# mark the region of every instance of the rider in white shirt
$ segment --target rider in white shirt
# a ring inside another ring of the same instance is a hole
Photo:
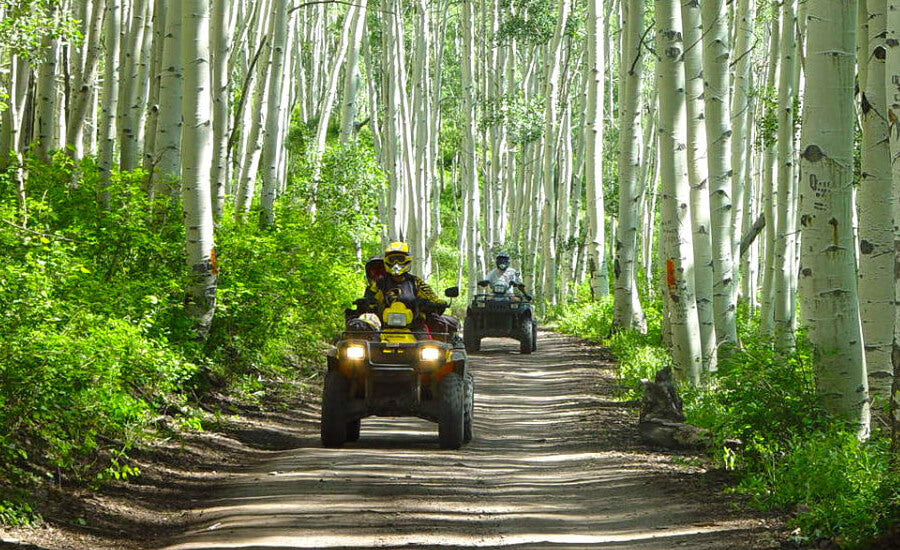
[[[523,284],[519,272],[515,269],[510,267],[510,256],[505,253],[500,253],[496,258],[496,263],[497,267],[491,271],[485,276],[485,280],[492,286],[497,282],[501,281],[506,283],[508,287],[507,292],[508,297],[514,295],[513,289]]]

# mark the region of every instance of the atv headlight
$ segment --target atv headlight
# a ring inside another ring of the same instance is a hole
[[[404,313],[388,313],[387,323],[389,327],[402,327],[406,326],[407,315]]]
[[[440,357],[440,349],[435,347],[423,347],[420,351],[420,356],[421,360],[426,361],[437,361]]]
[[[351,345],[346,347],[344,353],[346,358],[350,360],[359,360],[365,358],[365,347],[360,345]]]

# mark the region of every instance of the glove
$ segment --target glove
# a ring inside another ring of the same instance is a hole
[[[478,281],[477,285],[483,287],[489,286],[490,282],[490,281],[485,279],[485,280]]]

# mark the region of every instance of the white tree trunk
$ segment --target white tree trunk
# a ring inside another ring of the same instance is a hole
[[[283,90],[281,79],[284,72],[287,45],[287,27],[289,23],[288,4],[287,0],[272,0],[272,25],[269,32],[272,37],[271,67],[269,73],[270,83],[268,87],[268,112],[266,118],[266,126],[265,141],[261,160],[262,182],[261,204],[262,208],[262,224],[270,227],[275,221],[274,203],[278,195],[279,184],[278,177],[281,151],[285,134],[283,126],[283,111],[282,94]]]
[[[717,344],[713,292],[715,275],[710,227],[710,203],[708,158],[705,119],[704,88],[702,56],[702,40],[703,30],[699,0],[684,0],[680,3],[683,22],[685,51],[684,55],[687,128],[687,171],[690,188],[692,237],[693,241],[695,295],[700,329],[703,369],[707,371],[716,369]]]
[[[609,292],[605,245],[605,209],[603,191],[603,108],[605,73],[604,33],[607,31],[604,19],[602,0],[588,0],[587,28],[586,73],[587,90],[584,131],[585,149],[585,169],[586,209],[588,224],[588,235],[587,239],[591,278],[591,289],[593,297],[606,297]],[[632,288],[633,281],[624,282],[624,290]],[[629,300],[628,309],[633,306],[633,297],[623,296]],[[627,326],[631,326],[634,318],[629,318]],[[639,85],[640,75],[636,77]],[[633,118],[628,123],[634,124]],[[642,16],[642,5],[639,10]],[[634,133],[634,126],[630,130]]]
[[[643,47],[640,42],[644,12],[644,0],[624,0],[621,4],[623,13],[622,44],[623,55],[619,73],[624,86],[624,93],[620,96],[619,149],[618,165],[619,181],[619,212],[615,264],[614,324],[625,330],[633,329],[646,332],[646,322],[636,285],[637,261],[637,240],[639,221],[639,205],[643,191],[643,183],[640,179],[641,129],[640,92],[643,67]],[[592,161],[587,157],[586,171]]]
[[[870,415],[867,377],[857,293],[855,248],[851,194],[853,184],[854,88],[856,9],[851,3],[838,0],[809,0],[806,69],[808,84],[805,91],[801,149],[800,219],[801,235],[800,295],[802,312],[814,353],[817,389],[825,409],[853,423],[861,437],[868,436]]]
[[[135,0],[132,9],[131,31],[125,35],[127,40],[122,43],[122,55],[123,63],[120,70],[124,78],[121,83],[119,110],[120,114],[118,131],[120,154],[120,166],[122,170],[133,170],[139,166],[141,157],[139,138],[139,129],[143,123],[142,115],[145,107],[141,102],[141,92],[143,85],[141,78],[141,55],[145,40],[151,40],[152,36],[145,36],[145,20],[149,15],[149,0]]]
[[[347,145],[355,136],[355,127],[357,112],[359,73],[359,52],[366,26],[366,3],[362,2],[360,7],[357,11],[353,23],[353,28],[347,53],[343,99],[341,115],[341,129],[340,140],[342,144]]]
[[[104,10],[99,4],[92,12],[89,30],[85,39],[84,65],[77,78],[72,100],[70,114],[67,120],[68,125],[66,139],[66,146],[73,158],[80,159],[84,153],[84,132],[87,115],[95,93],[99,55],[100,36],[102,31]]]
[[[780,43],[782,53],[778,91],[777,190],[777,210],[775,224],[773,305],[774,339],[776,349],[788,354],[794,349],[794,276],[796,269],[794,262],[796,219],[794,207],[796,178],[794,167],[794,113],[793,108],[795,99],[794,78],[794,58],[796,51],[795,29],[796,25],[795,0],[786,0],[782,5],[782,35]]]
[[[870,395],[877,409],[886,410],[889,404],[893,370],[891,356],[894,327],[894,227],[891,168],[891,159],[886,98],[885,64],[886,52],[886,0],[867,0],[869,41],[867,54],[859,62],[868,64],[868,76],[865,88],[861,94],[862,130],[861,159],[861,180],[858,191],[860,255],[859,262],[859,297]]]
[[[889,123],[889,140],[891,156],[891,170],[893,197],[893,218],[900,221],[900,201],[895,199],[900,196],[900,0],[888,0],[886,24],[886,61],[885,72],[887,111],[887,116]],[[890,404],[892,432],[892,464],[895,470],[900,468],[900,307],[895,307],[894,311],[892,351],[893,379]],[[894,226],[894,253],[893,257],[895,274],[900,272],[900,223]],[[900,303],[900,277],[894,277],[892,288],[895,303]]]
[[[99,153],[98,164],[101,180],[101,185],[104,189],[108,188],[111,179],[116,133],[116,122],[119,93],[119,78],[118,69],[120,44],[121,15],[122,11],[120,0],[107,0],[105,29],[105,44],[106,52],[101,121],[99,136]],[[104,205],[108,205],[109,199],[108,191],[104,190],[104,194],[101,201]]]
[[[711,235],[714,271],[713,300],[716,336],[722,351],[726,352],[737,344],[736,321],[736,284],[732,258],[733,240],[731,212],[733,195],[730,153],[731,145],[731,126],[729,92],[729,65],[731,57],[725,0],[701,0],[703,28],[703,61],[705,113],[708,151]]]
[[[558,106],[563,44],[564,35],[571,7],[569,0],[558,0],[558,19],[556,28],[546,54],[544,89],[544,110],[542,163],[543,207],[541,215],[543,297],[545,302],[556,303],[557,265],[557,252],[556,233],[557,229],[555,180],[557,163],[556,147],[559,125]]]
[[[685,147],[686,133],[685,82],[683,61],[682,22],[680,10],[672,0],[656,0],[656,16],[658,28],[656,51],[661,54],[657,70],[657,88],[659,92],[659,137],[661,193],[660,200],[660,221],[661,241],[664,245],[663,272],[665,303],[672,335],[672,350],[677,376],[695,385],[701,382],[702,353],[692,273],[694,267],[692,237],[690,229],[689,184],[687,178]]]
[[[234,34],[234,30],[232,13],[237,7],[225,1],[213,2],[211,28],[212,65],[211,69],[213,106],[213,161],[211,165],[211,191],[214,219],[220,219],[223,213],[230,174],[229,151],[228,143],[231,124],[231,96],[232,92],[229,61]]]
[[[217,270],[214,246],[214,226],[211,201],[209,168],[213,160],[213,142],[209,33],[210,19],[208,0],[182,0],[181,10],[184,39],[182,43],[182,64],[184,68],[183,135],[182,171],[183,175],[182,193],[186,235],[187,264],[191,274],[187,289],[186,309],[194,322],[197,333],[202,337],[207,334],[215,311]]]
[[[461,84],[461,109],[463,120],[461,131],[460,164],[460,174],[461,186],[465,194],[467,221],[465,228],[466,234],[466,248],[468,271],[467,290],[470,297],[475,295],[477,289],[476,282],[480,279],[482,274],[478,273],[477,257],[478,237],[478,217],[480,210],[475,145],[476,128],[475,123],[475,106],[474,73],[475,69],[474,24],[474,13],[472,0],[462,0],[460,7],[461,47],[461,56],[460,78]]]
[[[181,55],[181,24],[181,3],[168,1],[166,5],[166,20],[162,51],[162,63],[159,78],[159,110],[154,141],[154,156],[151,175],[153,196],[177,195],[179,185],[178,180],[181,170],[181,160],[183,73]]]

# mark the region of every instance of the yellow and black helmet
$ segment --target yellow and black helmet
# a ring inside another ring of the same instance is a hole
[[[384,264],[387,271],[390,275],[398,276],[409,271],[412,263],[412,259],[409,253],[409,245],[404,242],[396,241],[389,244],[384,251]]]

